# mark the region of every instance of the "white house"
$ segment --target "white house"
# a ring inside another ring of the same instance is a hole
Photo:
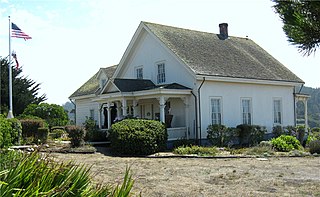
[[[111,67],[102,68],[88,81],[72,94],[70,98],[76,105],[76,125],[82,125],[86,117],[91,117],[96,120],[100,128],[109,128],[116,119],[131,115],[137,117],[149,119],[158,119],[168,125],[169,140],[182,138],[199,139],[205,139],[207,135],[207,127],[211,124],[222,124],[232,127],[242,124],[252,124],[264,126],[270,131],[274,125],[295,125],[295,87],[302,87],[304,82],[283,65],[250,39],[228,36],[228,24],[224,23],[220,24],[220,33],[216,34],[185,29],[146,22],[141,22],[123,56],[119,64]]]

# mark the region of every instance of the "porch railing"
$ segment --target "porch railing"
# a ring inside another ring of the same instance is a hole
[[[187,134],[187,128],[185,127],[178,127],[174,128],[167,128],[168,138],[168,140],[177,140],[182,138],[186,138]]]

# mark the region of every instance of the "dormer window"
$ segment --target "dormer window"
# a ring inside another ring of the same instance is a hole
[[[143,67],[141,66],[139,67],[137,67],[136,70],[136,78],[139,79],[143,79]]]
[[[164,83],[166,82],[165,73],[165,63],[161,63],[157,64],[157,83],[159,84]]]

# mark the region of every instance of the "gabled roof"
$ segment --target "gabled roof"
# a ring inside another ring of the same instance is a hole
[[[121,92],[130,92],[147,90],[159,88],[170,89],[191,89],[189,88],[184,86],[176,83],[168,84],[155,85],[151,80],[143,79],[131,79],[115,78],[113,82]]]
[[[253,41],[247,38],[232,37],[232,36],[224,40],[219,39],[219,35],[217,34],[197,31],[168,26],[146,22],[142,22],[146,27],[152,33],[197,75],[204,75],[224,77],[241,78],[278,81],[282,81],[303,83],[303,81]]]
[[[95,94],[99,93],[100,89],[99,81],[98,76],[99,72],[101,72],[101,69],[103,69],[103,72],[105,72],[108,78],[111,78],[116,69],[117,65],[114,65],[114,66],[103,68],[102,68],[78,89],[72,94],[69,98],[77,97],[86,95]]]

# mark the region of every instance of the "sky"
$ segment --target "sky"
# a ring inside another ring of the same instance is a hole
[[[269,0],[27,0],[0,0],[0,57],[7,57],[9,52],[8,41],[9,31],[8,15],[19,28],[33,38],[26,41],[22,39],[12,38],[11,47],[16,53],[23,70],[23,75],[41,84],[40,94],[46,93],[48,99],[46,102],[61,105],[70,100],[67,98],[102,67],[108,67],[119,63],[128,45],[140,22],[144,21],[207,32],[219,33],[218,25],[225,22],[229,24],[229,35],[241,37],[247,36],[263,48],[298,76],[305,81],[305,86],[314,87],[320,87],[320,52],[307,56],[303,56],[296,47],[287,42],[287,38],[282,29],[282,22],[272,8],[273,3]]]

